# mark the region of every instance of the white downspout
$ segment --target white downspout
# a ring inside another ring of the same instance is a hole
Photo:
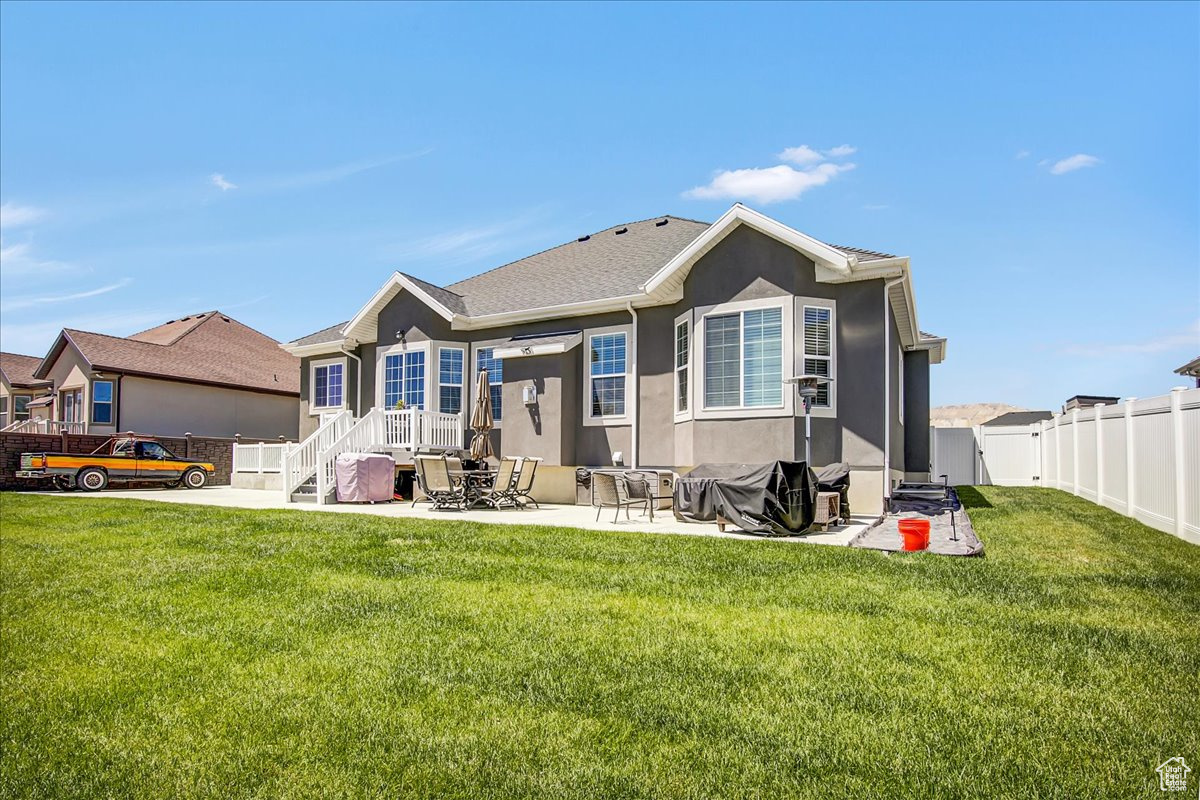
[[[883,478],[883,496],[885,504],[884,511],[887,512],[886,503],[890,495],[891,486],[890,482],[891,460],[890,456],[891,438],[891,418],[890,414],[891,386],[891,353],[890,342],[891,322],[889,293],[891,287],[903,283],[904,278],[900,278],[885,283],[883,295],[883,318],[885,337],[884,341],[885,351],[885,360],[884,411],[883,417],[884,429]]]
[[[626,301],[626,308],[631,315],[632,320],[631,353],[630,361],[632,382],[632,403],[630,404],[631,426],[630,467],[637,470],[639,463],[639,439],[638,404],[639,392],[638,352],[638,318],[631,301]],[[628,402],[630,393],[626,393]]]
[[[362,363],[361,358],[346,349],[344,343],[339,349],[347,356],[355,360],[357,364],[356,397],[356,418],[362,415],[362,407],[361,403],[362,395],[361,391],[362,383]]]

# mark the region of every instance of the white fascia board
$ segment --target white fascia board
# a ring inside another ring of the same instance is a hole
[[[399,272],[394,272],[372,297],[344,327],[341,332],[346,338],[356,338],[365,341],[367,337],[357,335],[357,329],[369,315],[378,313],[381,308],[402,290],[410,292],[446,320],[453,323],[457,315],[438,302],[420,287]]]
[[[299,357],[331,353],[335,353],[342,352],[347,340],[343,339],[338,339],[331,341],[301,345],[294,345],[291,343],[280,343],[280,348],[293,355]]]
[[[898,277],[907,273],[909,268],[909,257],[894,257],[885,259],[876,259],[864,262],[859,261],[849,274],[834,272],[818,264],[816,278],[819,282],[828,283],[844,283]]]
[[[651,295],[660,290],[664,284],[679,273],[688,271],[697,259],[740,225],[744,224],[795,248],[814,260],[819,266],[823,266],[837,274],[850,275],[857,259],[739,203],[731,208],[658,271],[642,288],[645,293]]]
[[[660,301],[650,299],[642,294],[633,295],[545,307],[520,311],[470,317],[456,316],[452,323],[452,328],[458,330],[476,330],[548,319],[565,318],[617,311],[627,311],[626,304],[631,303],[638,307],[644,307],[660,304]]]

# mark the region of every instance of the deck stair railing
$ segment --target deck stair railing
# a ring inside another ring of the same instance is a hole
[[[302,442],[282,454],[281,471],[284,477],[283,488],[285,499],[290,501],[292,493],[316,474],[320,454],[354,425],[354,418],[352,412],[345,410],[324,419],[318,429]]]

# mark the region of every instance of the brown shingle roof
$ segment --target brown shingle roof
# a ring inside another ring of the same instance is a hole
[[[277,341],[217,311],[213,311],[166,323],[128,338],[124,338],[73,329],[63,329],[63,336],[73,344],[94,369],[103,370],[285,394],[299,394],[299,359],[280,349]],[[58,345],[47,358],[47,367],[57,355]]]
[[[11,386],[25,388],[32,388],[50,386],[52,382],[45,380],[41,380],[34,377],[34,372],[42,359],[32,356],[10,353],[0,353],[0,369]]]

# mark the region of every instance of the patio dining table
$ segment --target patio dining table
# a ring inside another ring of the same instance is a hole
[[[494,485],[496,475],[496,471],[488,469],[450,469],[450,475],[452,480],[463,487],[465,499],[465,507],[469,509],[474,507],[480,503],[484,496],[485,491]]]

